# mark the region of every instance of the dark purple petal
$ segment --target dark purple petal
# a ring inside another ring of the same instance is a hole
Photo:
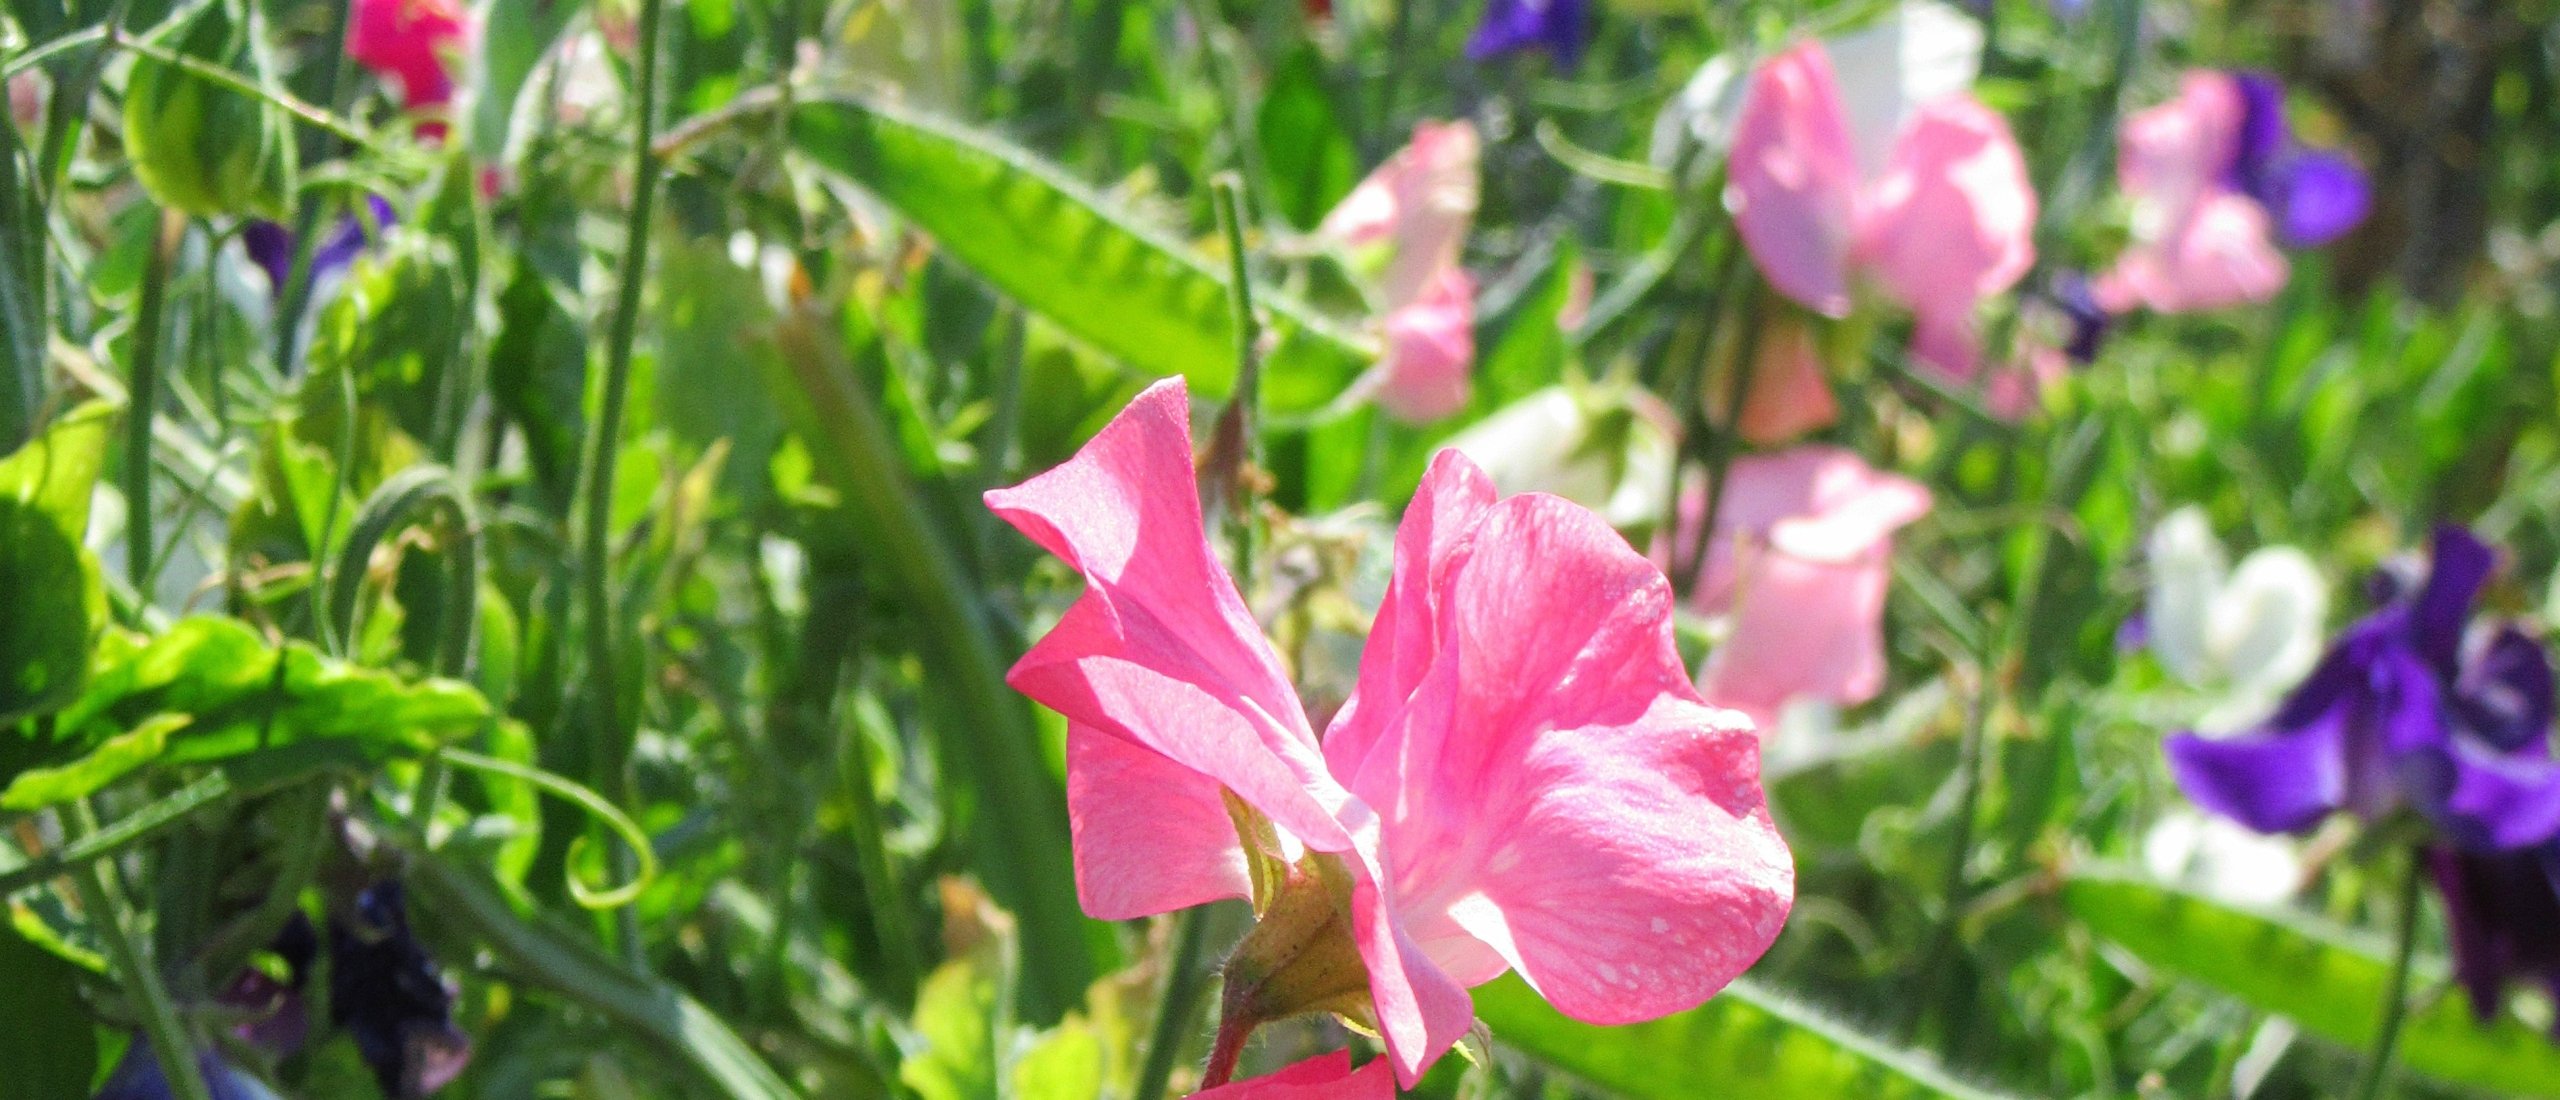
[[[2272,73],[2251,70],[2231,73],[2244,107],[2232,161],[2224,172],[2224,183],[2274,209],[2269,190],[2274,163],[2289,149],[2290,137],[2284,114],[2284,87]]]
[[[2496,558],[2491,548],[2463,528],[2448,524],[2436,527],[2430,567],[2424,587],[2418,593],[2412,615],[2411,627],[2415,648],[2447,680],[2453,679],[2458,667],[2461,642],[2474,600],[2494,569]]]
[[[288,228],[272,221],[254,220],[242,229],[241,237],[244,253],[267,273],[273,293],[281,293],[289,278],[295,250],[294,236]]]
[[[451,1022],[456,993],[422,943],[410,933],[403,889],[397,880],[385,880],[357,893],[352,921],[332,919],[330,929],[332,1021],[347,1030],[387,1096],[407,1099],[432,1093],[460,1071],[469,1054],[469,1039]]]
[[[2511,980],[2537,980],[2548,987],[2560,987],[2560,891],[2554,884],[2555,854],[2548,848],[2491,854],[2469,853],[2438,845],[2427,852],[2429,870],[2446,906],[2456,976],[2464,986],[2476,1016],[2485,1023],[2500,1015],[2505,985]]]
[[[1488,0],[1482,17],[1466,48],[1469,58],[1483,60],[1496,55],[1535,48],[1546,50],[1561,68],[1569,70],[1577,65],[1590,36],[1589,0]]]
[[[2466,657],[2451,698],[2456,727],[2464,734],[2502,753],[2530,753],[2534,758],[2549,758],[2549,736],[2554,718],[2554,677],[2544,646],[2512,626],[2500,626]]]
[[[2052,283],[2052,298],[2067,318],[2070,328],[2062,350],[2074,363],[2087,364],[2094,360],[2112,322],[2113,316],[2098,303],[2091,281],[2079,272],[2065,271],[2055,277]]]
[[[93,1100],[170,1100],[174,1093],[147,1038],[137,1034]],[[213,1100],[276,1100],[275,1094],[257,1079],[230,1065],[209,1049],[197,1051],[197,1066]]]
[[[379,196],[367,195],[370,218],[352,213],[342,218],[333,232],[314,252],[312,263],[313,279],[315,283],[328,273],[344,268],[375,241],[376,237],[396,222],[396,216],[389,202]]]
[[[2326,151],[2308,151],[2286,157],[2270,176],[2265,202],[2285,244],[2295,247],[2315,247],[2327,244],[2357,227],[2369,213],[2371,202],[2370,184],[2364,172],[2344,154]]]
[[[2454,732],[2447,715],[2447,694],[2429,664],[2406,644],[2384,644],[2371,647],[2360,662],[2366,678],[2363,714],[2372,724],[2382,750],[2394,759],[2412,753],[2443,751],[2454,743]]]
[[[2182,791],[2199,806],[2264,834],[2291,833],[2306,830],[2345,805],[2349,787],[2346,745],[2347,726],[2342,713],[2297,731],[2257,734],[2214,740],[2189,733],[2174,735],[2164,742],[2172,776]]]

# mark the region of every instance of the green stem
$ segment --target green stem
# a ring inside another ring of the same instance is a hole
[[[184,1100],[213,1100],[196,1060],[194,1044],[163,981],[132,930],[132,910],[110,875],[110,864],[104,859],[83,864],[74,876],[78,892],[104,942],[113,967],[142,1016],[142,1026],[174,1097]],[[83,836],[96,832],[95,817],[85,801],[74,803],[66,812],[66,823]]]
[[[612,608],[609,547],[620,429],[627,399],[660,165],[653,143],[657,109],[656,93],[663,0],[640,0],[638,54],[633,87],[633,198],[626,220],[625,250],[608,334],[601,406],[582,457],[583,520],[579,550],[579,572],[587,655],[587,674],[603,751],[595,754],[597,788],[627,801],[627,749],[615,652],[616,630]],[[627,957],[638,958],[636,919],[625,909],[616,914]]]
[[[1714,534],[1725,502],[1725,490],[1733,462],[1741,450],[1741,421],[1755,371],[1761,333],[1758,307],[1763,300],[1758,280],[1752,280],[1741,293],[1741,311],[1746,321],[1732,361],[1724,405],[1724,421],[1707,441],[1705,459],[1708,470],[1705,505],[1688,565],[1690,587],[1694,590],[1703,579],[1712,550]],[[1676,523],[1676,512],[1666,520]]]
[[[1233,549],[1235,574],[1240,584],[1251,585],[1255,553],[1251,519],[1255,508],[1252,479],[1245,471],[1258,464],[1260,331],[1254,310],[1244,232],[1246,213],[1240,198],[1241,185],[1232,172],[1221,174],[1212,181],[1213,203],[1228,253],[1230,322],[1235,341],[1236,385],[1228,406],[1218,419],[1205,474],[1213,490],[1222,496]]]
[[[146,262],[137,314],[130,333],[130,379],[121,490],[127,505],[126,533],[127,575],[139,602],[148,605],[155,546],[152,536],[150,484],[153,464],[152,428],[159,401],[159,356],[172,254],[185,224],[183,216],[164,211]]]
[[[1149,1037],[1149,1043],[1132,1100],[1159,1100],[1164,1094],[1180,1047],[1199,1016],[1207,970],[1199,964],[1205,950],[1209,920],[1207,907],[1194,907],[1176,915],[1178,927],[1176,942]]]
[[[2367,1065],[2354,1095],[2359,1100],[2378,1100],[2389,1077],[2408,1006],[2408,992],[2421,906],[2420,888],[2424,873],[2424,854],[2413,851],[2407,860],[2398,897],[2399,905],[2393,962],[2382,1008],[2383,1016],[2370,1053]]]
[[[317,229],[323,205],[319,194],[306,189],[298,197],[294,228],[295,251],[274,321],[276,370],[289,373],[298,357],[301,320],[309,305],[312,290],[313,260],[317,250]],[[343,76],[344,50],[331,49],[321,63],[316,90],[318,101],[334,108],[341,106],[339,97]],[[322,129],[306,135],[301,147],[301,164],[319,164],[337,151],[325,143],[335,135]],[[329,42],[345,42],[354,0],[339,0],[333,6]]]

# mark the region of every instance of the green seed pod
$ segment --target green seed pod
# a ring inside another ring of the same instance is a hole
[[[129,79],[124,111],[126,150],[143,185],[159,203],[195,216],[255,214],[281,219],[289,210],[295,155],[286,120],[277,105],[161,59],[137,54]],[[162,27],[152,40],[168,51],[232,71],[263,85],[269,84],[265,52],[257,42],[254,18],[235,8],[236,0],[216,0]]]

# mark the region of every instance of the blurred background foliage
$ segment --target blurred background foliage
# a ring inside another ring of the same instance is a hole
[[[1158,1020],[1171,925],[1093,923],[1076,909],[1061,794],[1062,724],[1004,688],[1002,671],[1077,587],[977,505],[977,493],[1059,462],[1150,378],[1179,372],[1213,400],[1235,381],[1211,176],[1242,179],[1251,265],[1273,335],[1264,383],[1275,554],[1247,586],[1320,696],[1327,639],[1360,628],[1362,575],[1435,444],[1552,385],[1603,408],[1634,388],[1670,399],[1693,455],[1716,447],[1693,388],[1710,344],[1752,320],[1716,165],[1680,95],[1696,71],[1877,17],[1868,0],[1606,3],[1582,65],[1466,57],[1475,0],[687,0],[486,0],[455,118],[424,127],[339,50],[349,11],[331,0],[12,0],[0,40],[16,109],[0,131],[0,452],[0,868],[12,929],[0,931],[0,1096],[84,1096],[158,1008],[287,1095],[365,1097],[378,1088],[344,1028],[281,1061],[233,1048],[218,996],[296,917],[347,914],[368,882],[405,881],[417,934],[459,989],[453,1020],[474,1049],[444,1096],[1131,1096]],[[2011,118],[2043,202],[2036,289],[2121,247],[2112,125],[2195,65],[2272,67],[2295,87],[2295,123],[2374,173],[2377,214],[2260,308],[2125,319],[2101,356],[2008,423],[1907,369],[1898,333],[1863,333],[1829,438],[1929,483],[1938,503],[1897,546],[1887,697],[1770,748],[1768,788],[1802,875],[1793,923],[1746,985],[1690,1015],[1625,1030],[1571,1024],[1511,982],[1479,992],[1491,1060],[1446,1060],[1425,1096],[2333,1096],[2355,1077],[2381,1001],[2386,891],[2338,831],[2310,837],[2297,902],[2278,916],[2210,900],[2145,853],[2176,806],[2156,744],[2193,702],[2117,635],[2144,599],[2144,534],[2174,506],[2198,504],[2235,546],[2303,545],[2340,593],[2439,520],[2467,521],[2513,554],[2492,605],[2547,622],[2560,611],[2560,158],[2560,11],[2542,0],[2002,0],[1970,9],[1986,36],[1979,94]],[[1374,353],[1358,283],[1305,235],[1421,119],[1463,119],[1483,135],[1474,397],[1461,417],[1420,428],[1339,399]],[[2445,994],[2441,922],[2422,925],[2406,1095],[2560,1095],[2547,998],[2481,1030]],[[253,216],[298,229],[302,259],[274,286],[241,246]],[[311,241],[354,213],[370,242],[343,272],[312,278]],[[1174,1018],[1177,1065],[1197,1064],[1206,1023]],[[1263,1065],[1327,1039],[1270,1035]]]

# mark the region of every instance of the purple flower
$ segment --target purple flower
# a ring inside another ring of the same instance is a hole
[[[2468,851],[2505,851],[2543,843],[2560,831],[2560,765],[2552,760],[2553,676],[2542,646],[2509,624],[2486,622],[2468,630],[2472,604],[2494,567],[2493,551],[2460,527],[2437,529],[2431,566],[2420,586],[2389,585],[2386,604],[2349,627],[2268,721],[2253,731],[2222,740],[2182,732],[2165,745],[2175,781],[2198,805],[2264,833],[2301,832],[2334,811],[2346,810],[2371,820],[2407,807],[2424,816],[2452,843]]]
[[[2284,115],[2284,86],[2273,74],[2246,70],[2231,75],[2241,93],[2242,117],[2231,162],[2223,169],[2224,184],[2251,197],[2267,210],[2279,235],[2288,246],[2311,247],[2326,244],[2354,228],[2368,213],[2371,200],[2369,182],[2351,160],[2335,152],[2303,148],[2293,135]]]
[[[2504,853],[2474,853],[2441,844],[2427,849],[2428,868],[2445,901],[2457,977],[2469,995],[2476,1017],[2487,1023],[2500,1011],[2505,986],[2510,980],[2538,981],[2560,999],[2560,845],[2545,844],[2536,848]]]
[[[1577,65],[1590,37],[1589,0],[1488,0],[1484,13],[1467,46],[1468,57],[1480,61],[1496,55],[1534,48],[1547,50],[1559,67],[1569,70]]]
[[[136,1035],[93,1100],[169,1100],[175,1094],[147,1038]],[[277,1100],[276,1094],[254,1077],[229,1064],[211,1050],[197,1052],[197,1066],[213,1100]]]
[[[2088,277],[2076,271],[2066,271],[2055,276],[2050,285],[2050,298],[2068,323],[2067,334],[2061,350],[2072,362],[2085,365],[2094,361],[2113,321],[2113,314],[2100,304]]]
[[[451,1021],[456,991],[442,976],[440,968],[410,930],[403,888],[397,880],[384,880],[356,893],[351,920],[339,917],[329,922],[332,1021],[347,1030],[388,1098],[407,1100],[433,1093],[458,1075],[469,1059],[470,1041]]]
[[[370,220],[353,212],[342,217],[329,235],[315,247],[311,262],[311,281],[316,285],[324,275],[344,267],[373,242],[373,236],[397,222],[391,203],[379,196],[367,195]],[[293,231],[273,221],[257,220],[242,229],[242,243],[247,255],[267,272],[274,292],[281,294],[290,280],[297,244]]]

